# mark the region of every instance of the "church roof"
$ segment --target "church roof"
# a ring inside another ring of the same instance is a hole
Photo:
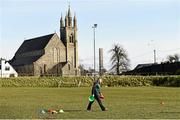
[[[14,58],[8,62],[10,63],[10,64],[14,66],[25,65],[31,64],[37,60],[41,57],[41,55],[39,56],[31,56],[27,57],[19,58],[18,59]]]
[[[45,47],[48,43],[52,37],[55,33],[47,35],[34,38],[26,40],[25,40],[16,53],[17,54],[19,54],[33,51],[38,50],[44,49]]]
[[[42,55],[35,56],[19,57],[17,59],[16,55],[19,54],[30,52],[38,50],[40,50],[44,49],[53,36],[53,35],[57,33],[55,33],[47,35],[34,38],[26,40],[25,40],[17,51],[15,56],[14,56],[12,60],[8,61],[14,66],[17,66],[22,65],[31,64],[39,59]]]

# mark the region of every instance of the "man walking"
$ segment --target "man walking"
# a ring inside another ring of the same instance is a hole
[[[91,92],[94,97],[97,101],[99,105],[100,106],[102,111],[106,111],[108,110],[104,107],[100,98],[102,97],[102,93],[100,91],[100,84],[103,82],[102,79],[98,79],[98,80],[94,82],[92,89],[92,92]],[[89,101],[89,103],[87,109],[88,110],[90,111],[91,109],[91,105],[92,105],[94,101]]]

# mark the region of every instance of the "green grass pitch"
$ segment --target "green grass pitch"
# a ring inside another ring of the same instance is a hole
[[[27,119],[25,118],[32,119],[30,118],[37,119],[62,119],[69,118],[73,119],[74,118],[81,119],[85,118],[90,119],[106,118],[107,119],[111,118],[112,119],[118,118],[123,119],[144,119],[148,118],[151,119],[155,118],[158,119],[180,119],[180,88],[158,87],[113,87],[115,88],[109,87],[102,87],[101,90],[105,98],[102,103],[108,108],[108,111],[102,112],[96,101],[92,107],[92,111],[85,111],[88,103],[88,96],[90,95],[91,87],[82,87],[78,88],[0,88],[0,119]],[[61,107],[64,111],[64,113],[53,114],[49,113],[42,114],[40,111],[42,109],[60,109]],[[165,104],[161,104],[162,101]]]

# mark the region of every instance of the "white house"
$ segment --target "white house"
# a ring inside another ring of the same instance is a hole
[[[0,59],[0,77],[3,78],[1,77],[5,78],[12,77],[17,77],[18,75],[18,74],[10,64],[4,59]]]

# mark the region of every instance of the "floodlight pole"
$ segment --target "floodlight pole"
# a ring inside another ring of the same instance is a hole
[[[156,54],[155,43],[153,45],[154,40],[151,40],[153,48],[154,48],[153,52],[154,60],[154,64],[156,64]]]
[[[97,29],[97,24],[95,24],[91,27],[93,28],[94,40],[94,82],[95,80],[95,75],[96,69],[96,65],[95,58],[96,60],[95,51],[95,34],[96,36],[95,31],[96,27]]]
[[[153,49],[153,57],[154,61],[153,59],[155,65],[157,63],[156,60],[157,62],[156,53],[155,44],[153,42],[155,41],[153,40],[150,41],[152,42],[147,45],[152,45]]]
[[[155,49],[153,50],[154,56],[154,64],[156,64],[156,50]]]

